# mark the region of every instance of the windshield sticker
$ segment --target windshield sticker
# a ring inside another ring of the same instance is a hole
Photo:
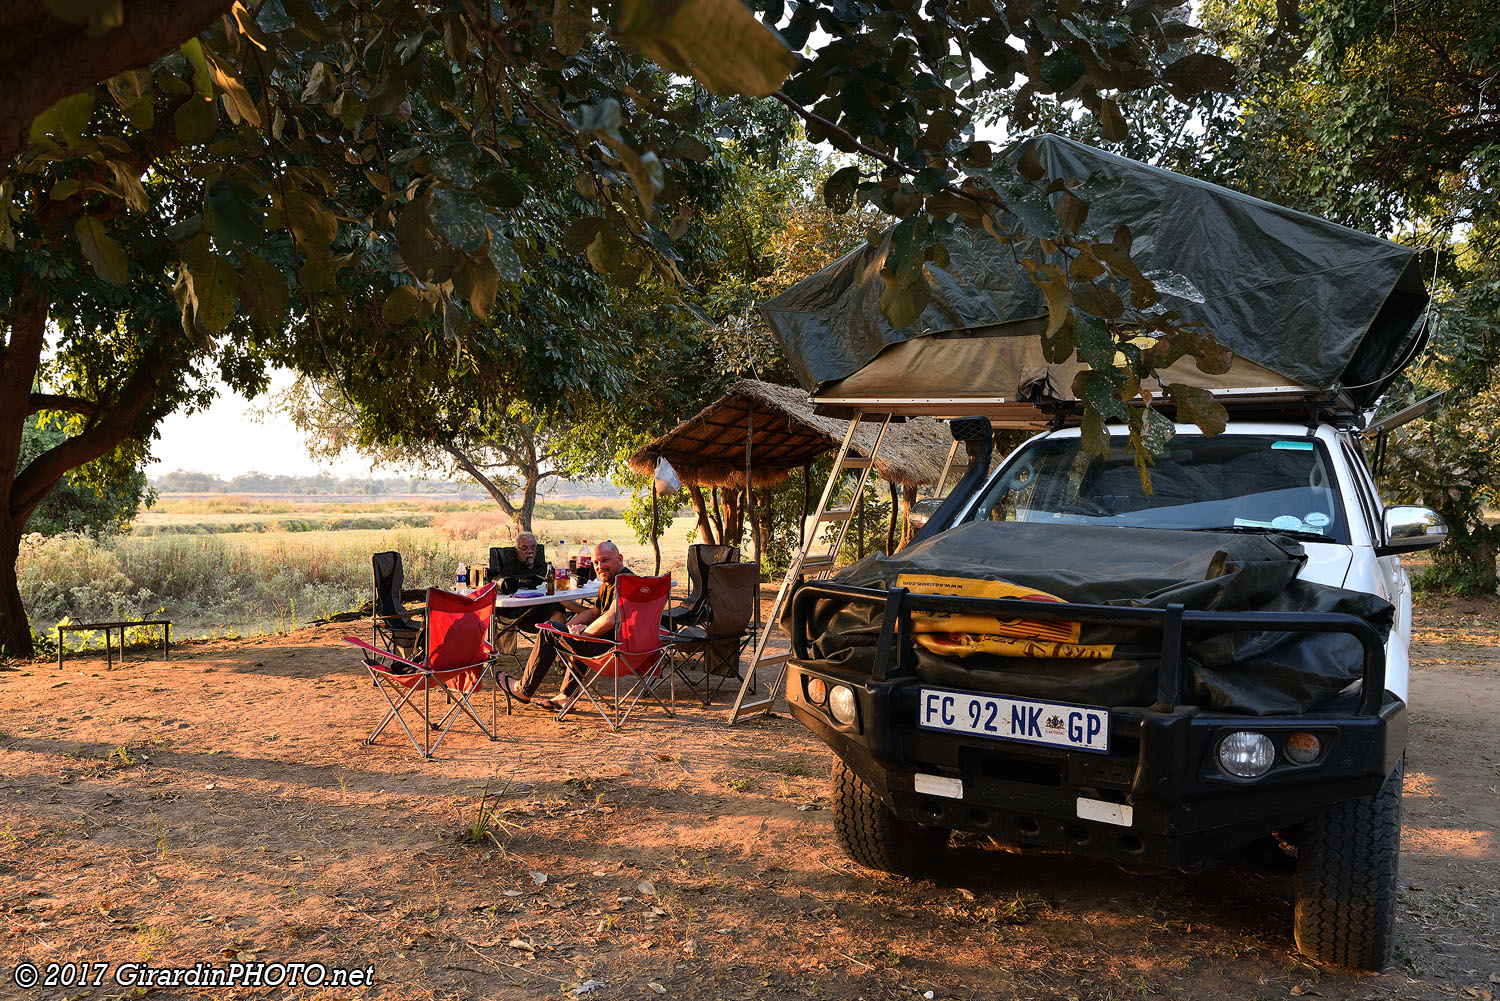
[[[1307,514],[1303,520],[1309,526],[1320,529],[1329,525],[1331,521],[1330,516],[1323,512],[1316,511]]]
[[[1270,522],[1263,521],[1239,517],[1235,517],[1232,523],[1234,527],[1242,527],[1263,528],[1268,529],[1272,527]]]
[[[1289,515],[1281,515],[1272,520],[1271,525],[1274,529],[1282,531],[1299,531],[1303,528],[1303,523],[1301,519],[1295,516]]]
[[[1315,444],[1311,441],[1285,440],[1278,440],[1271,445],[1273,450],[1289,450],[1310,451],[1315,449]]]

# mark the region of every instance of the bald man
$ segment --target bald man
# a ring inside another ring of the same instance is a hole
[[[632,573],[625,565],[622,554],[612,542],[604,541],[593,548],[594,566],[602,585],[595,606],[582,608],[566,620],[567,636],[541,629],[523,675],[519,680],[502,674],[501,681],[512,697],[524,703],[530,703],[555,661],[558,649],[562,647],[579,656],[594,656],[605,652],[612,644],[602,641],[612,639],[616,618],[616,578]],[[574,692],[576,685],[569,677],[557,697],[537,701],[537,706],[555,712]]]

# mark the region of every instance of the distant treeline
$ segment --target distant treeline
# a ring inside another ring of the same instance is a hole
[[[267,474],[253,471],[227,479],[211,473],[178,470],[150,478],[150,486],[160,493],[216,493],[318,495],[386,495],[390,494],[481,497],[485,492],[476,483],[409,477],[338,477],[328,474],[296,476]],[[604,480],[552,483],[546,495],[553,498],[577,498],[590,497],[613,498],[620,496],[618,489]]]

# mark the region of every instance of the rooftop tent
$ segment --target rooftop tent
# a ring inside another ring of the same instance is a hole
[[[1052,134],[1032,139],[1048,177],[1083,178],[1081,193],[1091,204],[1084,231],[1107,239],[1123,224],[1133,232],[1133,260],[1162,289],[1161,304],[1201,323],[1237,357],[1228,374],[1209,377],[1185,357],[1169,370],[1170,379],[1218,391],[1282,388],[1338,392],[1353,405],[1367,409],[1422,346],[1418,321],[1428,300],[1415,250],[1198,180],[1101,151]],[[1048,365],[1039,346],[1047,311],[1043,294],[1015,259],[1043,254],[1034,241],[1010,247],[977,230],[971,240],[949,245],[948,267],[927,266],[932,300],[913,325],[894,330],[878,306],[884,283],[878,274],[890,242],[859,248],[760,306],[802,381],[819,404],[908,401],[933,414],[933,401],[986,401],[1067,399],[1079,361]],[[1032,407],[1017,405],[1016,413],[1040,416]],[[1020,145],[1009,150],[1009,164],[1020,154]]]

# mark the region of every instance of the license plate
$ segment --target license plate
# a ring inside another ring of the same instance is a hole
[[[1082,706],[1016,699],[941,689],[923,688],[920,692],[918,725],[923,728],[1107,754],[1109,747],[1109,715],[1106,710]]]

